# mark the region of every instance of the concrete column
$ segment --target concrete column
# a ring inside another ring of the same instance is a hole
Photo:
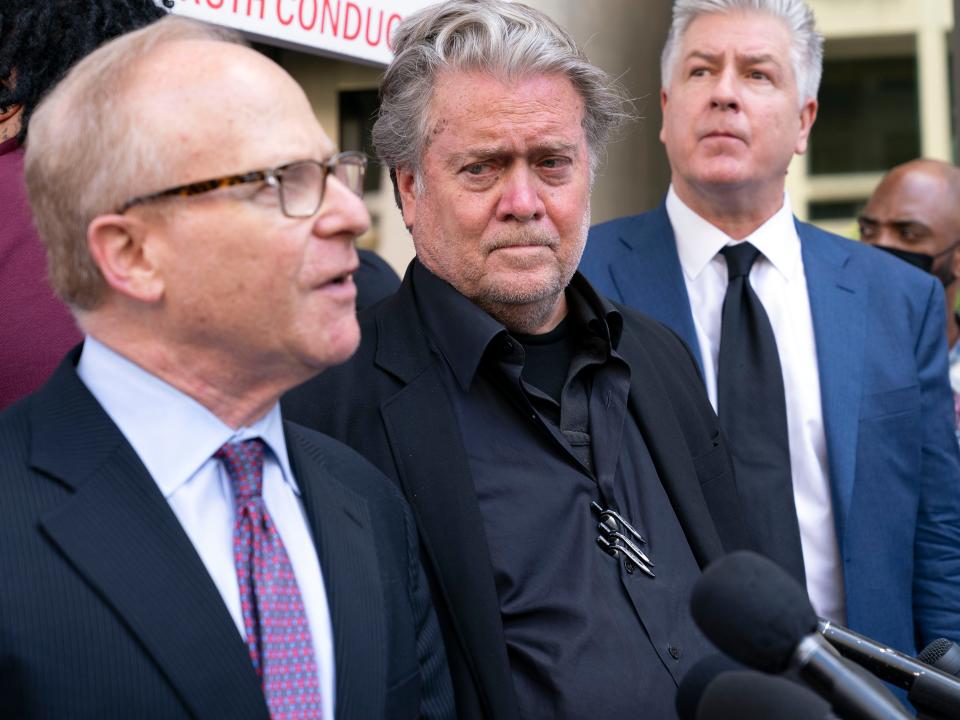
[[[661,122],[659,103],[660,76],[659,59],[669,25],[672,3],[661,0],[606,0],[602,3],[590,3],[579,0],[525,0],[531,5],[547,13],[570,31],[592,61],[620,80],[634,100],[640,119],[625,129],[620,139],[609,146],[607,162],[600,168],[592,197],[593,223],[650,209],[660,202],[668,187],[670,174],[664,151],[658,138]]]
[[[951,46],[954,66],[956,69],[953,74],[953,105],[951,110],[953,114],[955,135],[954,142],[954,155],[952,161],[956,163],[960,158],[955,156],[960,150],[960,112],[957,111],[960,104],[960,72],[956,71],[960,69],[960,28],[956,21],[960,16],[960,0],[953,0],[953,27],[951,33]]]
[[[949,112],[950,106],[948,70],[945,60],[948,50],[948,40],[944,28],[938,26],[924,25],[917,34],[917,52],[922,151],[922,156],[947,161],[952,161],[952,149]]]

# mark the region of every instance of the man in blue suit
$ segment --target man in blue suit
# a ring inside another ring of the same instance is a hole
[[[673,173],[666,201],[656,210],[600,225],[592,229],[580,269],[602,292],[667,324],[692,348],[733,449],[739,492],[750,513],[751,536],[758,548],[788,565],[792,556],[818,613],[907,652],[940,636],[960,640],[960,467],[953,433],[941,290],[935,280],[891,256],[795,221],[784,187],[791,156],[804,152],[816,116],[823,41],[804,2],[748,2],[744,0],[678,0],[662,60],[663,140]],[[770,337],[758,371],[743,371],[744,337]],[[756,482],[756,474],[784,475],[786,503],[765,505],[768,486]],[[756,459],[757,450],[776,443],[778,405],[784,450],[773,468]],[[755,324],[755,336],[734,335],[736,319]],[[738,246],[747,250],[748,262],[738,270],[732,259]],[[773,386],[759,380],[773,366]],[[736,286],[744,299],[729,297]]]

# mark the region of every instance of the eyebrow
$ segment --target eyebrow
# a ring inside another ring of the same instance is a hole
[[[719,59],[721,55],[694,50],[687,54],[687,55],[684,59],[685,62],[696,59],[705,61],[711,63],[716,63]]]
[[[771,54],[763,54],[738,56],[738,58],[746,64],[753,65],[768,63],[779,66],[781,64],[779,58]]]
[[[513,154],[512,150],[505,146],[493,145],[491,146],[480,146],[468,149],[454,154],[451,158],[451,163],[458,163],[466,161],[472,158],[487,158]],[[578,144],[559,141],[540,143],[532,147],[527,155],[564,152],[575,154],[579,149]]]
[[[496,157],[500,155],[513,155],[513,150],[503,145],[482,145],[456,153],[453,157],[459,160],[464,160],[474,157]],[[545,152],[564,152],[575,153],[579,148],[577,143],[557,142],[544,142],[533,146],[527,154],[532,155]]]
[[[779,66],[780,62],[776,56],[768,53],[761,54],[739,55],[736,56],[737,62],[741,64],[754,65],[769,63]],[[714,64],[720,61],[722,54],[694,50],[688,54],[685,60],[698,59]]]
[[[900,220],[895,219],[888,222],[887,224],[897,228],[907,228],[907,227],[919,229],[926,231],[929,231],[929,226],[923,222],[918,220],[908,220],[910,219]]]
[[[857,217],[859,222],[877,225],[887,225],[896,228],[905,228],[910,227],[920,229],[925,231],[929,231],[930,227],[921,221],[908,219],[895,219],[886,221],[882,221],[872,216],[866,214],[862,214]]]

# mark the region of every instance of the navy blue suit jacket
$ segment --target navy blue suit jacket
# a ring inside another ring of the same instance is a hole
[[[212,579],[161,492],[130,445],[75,373],[76,350],[42,389],[0,415],[0,717],[44,717],[269,720],[266,703],[246,647]],[[440,634],[419,562],[415,526],[401,495],[376,469],[349,449],[311,430],[285,423],[288,454],[302,494],[305,513],[321,563],[331,613],[336,671],[336,718],[453,718],[453,697]]]
[[[949,384],[942,288],[935,279],[882,252],[797,221],[814,327],[835,521],[844,574],[848,626],[908,653],[940,636],[960,642],[960,467]],[[581,269],[601,292],[668,325],[701,357],[674,235],[664,204],[652,211],[592,227]]]

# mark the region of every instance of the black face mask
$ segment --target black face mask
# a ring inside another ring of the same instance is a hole
[[[903,250],[891,247],[878,245],[877,248],[897,257],[906,262],[928,273],[932,270],[935,256]]]
[[[956,279],[948,267],[942,267],[936,272],[932,272],[934,264],[938,258],[950,252],[952,252],[955,246],[952,246],[938,255],[931,255],[913,252],[885,246],[877,246],[877,248],[897,257],[906,262],[930,274],[933,274],[942,284],[945,287],[949,285]]]

